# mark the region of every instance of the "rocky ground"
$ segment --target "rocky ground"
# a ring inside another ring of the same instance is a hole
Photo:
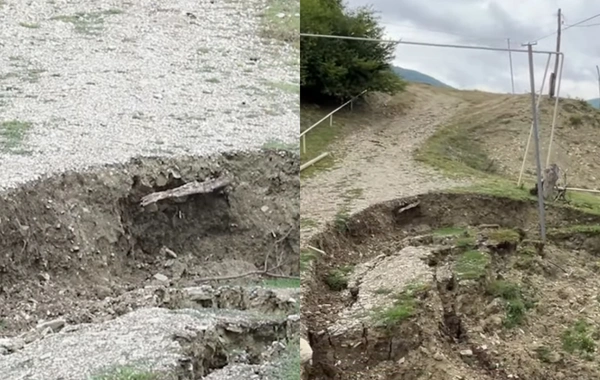
[[[5,0],[0,3],[0,50],[0,188],[10,187],[45,174],[125,161],[134,156],[204,155],[227,150],[259,148],[266,144],[297,144],[299,119],[298,106],[298,52],[293,43],[299,24],[299,1],[182,0],[121,2],[101,1],[31,1]]]
[[[537,236],[535,203],[477,195],[431,194],[413,198],[392,201],[370,207],[352,218],[347,231],[328,230],[311,242],[328,253],[312,264],[313,276],[303,291],[302,319],[307,325],[314,363],[307,379],[590,379],[599,377],[595,354],[598,343],[599,304],[596,294],[600,286],[597,277],[598,216],[551,207],[548,212],[549,242],[541,252]]]
[[[26,184],[4,193],[0,200],[0,230],[3,255],[0,259],[0,373],[8,379],[124,380],[129,379],[235,379],[241,376],[259,379],[295,379],[299,373],[298,339],[299,307],[298,251],[299,244],[299,158],[296,153],[272,150],[254,153],[230,153],[208,157],[138,158],[124,164],[82,172],[68,172]],[[219,191],[176,197],[141,207],[140,202],[147,195],[175,189],[185,184],[210,180],[222,176],[231,177],[231,183]]]

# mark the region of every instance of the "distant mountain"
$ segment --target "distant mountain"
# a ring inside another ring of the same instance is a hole
[[[423,83],[438,87],[452,88],[452,87],[432,77],[422,73],[418,71],[402,68],[400,67],[392,66],[392,70],[399,76],[403,78],[409,82]]]
[[[596,98],[594,99],[590,99],[586,101],[594,107],[600,109],[600,98]]]

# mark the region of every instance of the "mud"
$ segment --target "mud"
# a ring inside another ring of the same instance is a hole
[[[327,253],[315,260],[303,276],[302,316],[313,351],[313,365],[305,377],[309,379],[567,379],[597,378],[600,374],[592,354],[599,342],[597,328],[600,323],[597,293],[600,287],[597,252],[590,248],[597,237],[595,233],[566,232],[569,225],[598,225],[600,217],[565,207],[547,207],[548,229],[564,232],[552,235],[541,256],[538,251],[536,205],[531,202],[468,194],[428,194],[417,197],[396,200],[372,206],[357,214],[343,228],[332,226],[309,243]],[[588,346],[584,351],[565,349],[565,335],[579,320],[591,326],[584,340]],[[340,291],[331,290],[331,275],[340,268],[351,268],[347,276],[347,285]],[[461,260],[474,250],[481,255],[481,272],[474,276]],[[449,228],[460,232],[441,234],[435,231]]]
[[[28,333],[42,322],[62,318],[68,326],[83,323],[107,323],[142,308],[157,306],[175,308],[202,306],[176,304],[173,289],[210,289],[202,286],[221,283],[247,285],[256,282],[257,276],[234,278],[245,273],[267,270],[277,275],[299,276],[299,159],[296,153],[270,150],[255,153],[237,152],[209,157],[137,158],[123,165],[91,169],[85,172],[68,172],[29,183],[0,195],[0,336],[9,338]],[[234,183],[217,193],[165,200],[146,207],[139,206],[141,198],[150,193],[174,188],[192,181],[202,181],[228,173]],[[226,295],[212,307],[230,306],[240,310],[252,310],[258,292],[237,292],[239,300],[230,304]],[[266,313],[294,313],[285,301],[260,302]],[[235,279],[219,281],[221,277]]]

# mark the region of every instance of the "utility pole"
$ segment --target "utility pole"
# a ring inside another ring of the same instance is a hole
[[[508,50],[510,69],[511,78],[512,94],[515,94],[514,82],[513,65],[512,60],[512,56],[510,38],[507,38],[507,42],[509,51]]]
[[[559,66],[559,56],[557,53],[555,60],[555,65],[554,70],[550,78],[550,90],[549,94],[550,98],[554,98],[555,90],[556,78]],[[556,53],[560,52],[561,37],[562,23],[562,17],[561,10],[559,7],[558,12],[557,37]]]
[[[533,132],[535,144],[535,149],[537,180],[538,205],[541,240],[544,244],[546,241],[545,214],[544,202],[542,184],[542,174],[540,154],[540,147],[538,126],[539,122],[538,115],[538,110],[536,104],[536,92],[534,72],[533,53],[532,45],[536,44],[530,42],[522,46],[527,46],[528,50],[529,70],[531,93],[531,98],[533,122]]]
[[[596,65],[596,67],[598,75],[599,92],[599,96],[600,94],[600,69],[598,65]],[[600,95],[599,97],[599,109],[600,107]]]

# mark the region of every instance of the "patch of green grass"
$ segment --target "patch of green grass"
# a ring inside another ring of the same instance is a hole
[[[206,82],[213,83],[220,83],[220,79],[215,77],[210,78],[206,79]]]
[[[517,244],[520,240],[520,236],[518,232],[512,229],[505,229],[499,228],[501,229],[497,229],[491,230],[486,233],[487,236],[490,241],[496,244]]]
[[[272,150],[281,150],[291,152],[298,152],[300,147],[296,144],[290,143],[286,143],[279,140],[270,140],[265,143],[264,143],[262,147],[263,149]]]
[[[375,291],[374,293],[378,295],[387,295],[392,293],[392,290],[387,288],[380,288],[376,290]]]
[[[458,278],[465,280],[473,280],[481,278],[485,276],[488,264],[489,264],[490,260],[488,255],[482,252],[475,250],[465,251],[462,255],[461,254],[455,264],[455,271]]]
[[[19,25],[25,28],[34,29],[38,29],[40,28],[40,24],[36,23],[20,22]]]
[[[411,318],[416,314],[418,303],[416,298],[421,294],[429,290],[429,286],[422,284],[411,284],[399,294],[395,296],[395,300],[391,307],[374,310],[373,318],[376,324],[388,328],[394,327]]]
[[[538,346],[540,347],[536,347],[535,351],[539,360],[545,363],[550,363],[551,361],[551,356],[552,352],[549,347],[543,346]]]
[[[90,380],[163,380],[165,377],[159,377],[159,374],[153,372],[142,370],[137,369],[132,367],[121,367],[111,370],[105,372],[105,373],[97,375],[91,377]]]
[[[92,36],[96,36],[100,35],[104,27],[104,22],[107,16],[122,14],[124,11],[114,8],[98,12],[79,12],[72,15],[61,15],[52,17],[51,20],[54,20],[72,24],[76,33]]]
[[[342,267],[330,270],[325,280],[326,283],[332,291],[340,291],[346,289],[348,285],[348,277],[354,268],[351,266],[342,266]]]
[[[268,81],[267,84],[272,87],[283,92],[293,94],[299,94],[300,92],[300,87],[298,84],[283,82],[274,82]]]
[[[317,226],[318,224],[315,220],[308,218],[301,218],[300,223],[301,228],[313,228]]]
[[[26,153],[22,148],[23,144],[28,132],[31,128],[32,124],[28,122],[24,122],[16,120],[9,121],[0,122],[0,148],[4,153],[21,154]]]
[[[572,353],[577,353],[585,357],[587,357],[595,352],[597,344],[593,336],[596,332],[594,327],[583,319],[579,319],[570,327],[565,330],[561,337],[563,349],[567,352]]]
[[[569,124],[574,127],[582,125],[583,123],[582,117],[579,115],[571,115],[568,120]]]
[[[299,46],[300,19],[299,15],[300,9],[300,1],[296,0],[269,0],[267,8],[262,15],[262,23],[261,34],[263,38],[273,39],[281,41],[295,46]]]
[[[487,289],[488,293],[495,297],[499,297],[505,301],[506,315],[504,322],[505,327],[510,328],[521,325],[525,318],[527,310],[533,307],[534,303],[525,297],[521,288],[519,285],[508,281],[497,280],[488,284]]]
[[[521,187],[517,187],[515,183],[503,179],[495,178],[489,178],[472,186],[458,187],[450,190],[450,192],[459,193],[475,193],[524,201],[536,201],[538,197],[530,196],[528,189],[534,186],[527,183]],[[554,203],[554,207],[564,207],[571,208],[596,215],[600,215],[600,197],[596,195],[585,193],[567,192],[567,198],[568,204]]]
[[[300,279],[276,278],[266,279],[262,281],[263,286],[269,288],[280,288],[278,289],[287,288],[300,288]]]
[[[301,272],[306,270],[310,264],[318,258],[318,256],[316,252],[310,249],[302,249],[300,253],[300,270]]]
[[[333,223],[335,228],[341,233],[344,233],[349,231],[349,224],[350,216],[347,211],[348,210],[345,209],[341,210],[335,215]]]
[[[268,372],[269,378],[281,380],[300,380],[300,369],[301,365],[300,360],[300,346],[299,339],[293,339],[287,343],[286,348],[279,359],[275,363]]]
[[[476,242],[477,244],[476,238],[471,236],[466,236],[468,237],[461,237],[456,239],[455,243],[456,247],[464,249],[472,249],[476,247]]]
[[[479,176],[490,174],[495,174],[498,170],[496,162],[488,156],[483,146],[471,138],[472,132],[477,126],[462,124],[458,124],[438,129],[417,151],[415,157],[417,160],[442,170],[447,174],[454,176],[471,175],[475,174]]]
[[[457,236],[462,235],[466,233],[466,229],[457,227],[446,227],[435,230],[431,233],[435,236]]]
[[[576,234],[588,236],[595,236],[600,235],[600,225],[572,225],[567,227],[557,228],[552,228],[548,229],[547,234],[549,237],[558,238],[562,238],[569,237]]]

